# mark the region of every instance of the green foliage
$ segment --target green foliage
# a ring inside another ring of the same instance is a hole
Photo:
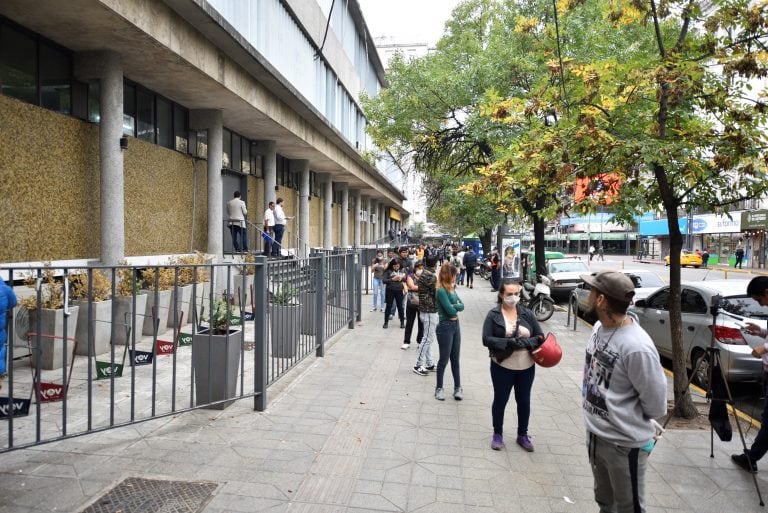
[[[287,306],[294,305],[298,305],[298,301],[299,289],[296,288],[289,284],[284,282],[276,283],[275,289],[270,293],[270,302],[275,305]]]
[[[213,334],[224,334],[228,333],[233,312],[232,304],[225,298],[221,298],[213,300],[212,314],[206,318],[203,318],[204,321],[209,322]]]

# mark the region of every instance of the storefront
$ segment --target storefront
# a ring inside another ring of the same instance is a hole
[[[740,218],[741,228],[744,232],[744,237],[746,248],[746,253],[750,258],[753,253],[755,257],[747,261],[747,266],[758,268],[766,268],[766,252],[768,252],[768,247],[766,247],[766,233],[768,230],[768,210],[757,210],[755,211],[747,211],[741,212]]]

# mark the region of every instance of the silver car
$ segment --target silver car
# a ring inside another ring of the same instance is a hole
[[[682,283],[681,298],[683,346],[687,367],[697,369],[693,382],[706,389],[709,363],[706,359],[699,365],[711,340],[720,351],[722,371],[727,380],[732,382],[749,381],[760,381],[763,372],[762,360],[751,355],[752,348],[765,342],[762,338],[748,334],[741,329],[746,322],[752,322],[764,328],[768,319],[768,308],[762,307],[746,294],[748,280],[715,280],[711,281]],[[642,326],[651,337],[661,355],[671,358],[672,352],[668,302],[669,298],[669,287],[665,286],[644,300],[636,301],[633,310]],[[720,296],[715,323],[710,308],[713,298]]]
[[[578,258],[567,258],[563,259],[551,259],[546,262],[547,272],[547,276],[550,280],[551,296],[556,297],[567,298],[572,290],[582,282],[580,275],[590,273],[589,268],[585,262]]]
[[[653,292],[666,285],[660,276],[651,271],[639,269],[623,269],[618,271],[627,275],[632,281],[635,287],[635,291],[634,302],[646,298]],[[577,306],[579,315],[581,315],[587,320],[592,321],[596,320],[585,313],[588,307],[588,299],[591,287],[585,283],[581,283],[571,292],[569,303],[573,312]],[[597,274],[593,271],[592,275]]]

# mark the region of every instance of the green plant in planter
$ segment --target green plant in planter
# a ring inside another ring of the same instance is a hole
[[[227,334],[230,330],[230,323],[233,317],[232,304],[224,298],[222,298],[213,300],[212,313],[210,316],[201,318],[202,320],[208,322],[214,335],[220,335]]]
[[[102,302],[108,300],[111,294],[111,283],[105,273],[98,269],[94,269],[92,273],[91,298],[93,302]],[[71,296],[73,299],[88,300],[88,273],[74,275],[70,280],[71,286]]]
[[[279,283],[275,290],[271,292],[270,298],[270,302],[275,305],[288,306],[299,304],[298,298],[299,294],[299,290],[287,283]]]

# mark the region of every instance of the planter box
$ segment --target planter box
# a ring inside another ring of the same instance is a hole
[[[180,318],[182,321],[182,326],[190,322],[189,314],[192,294],[192,285],[186,285],[177,288],[176,290],[172,290],[170,305],[171,305],[166,326],[170,327],[174,327],[174,309],[175,307],[177,318],[177,322]],[[184,312],[184,316],[182,320],[181,318],[182,312]]]
[[[241,306],[242,309],[250,311],[253,300],[253,291],[254,275],[245,275],[235,274],[233,277],[233,294],[242,295],[244,302]],[[238,288],[240,292],[238,293]]]
[[[171,290],[161,290],[158,294],[158,303],[157,308],[154,308],[156,317],[159,321],[158,330],[159,334],[167,324],[171,301]],[[147,299],[145,312],[144,314],[142,334],[150,336],[154,334],[153,317],[153,307],[155,307],[155,293],[151,289],[146,291]]]
[[[115,332],[112,341],[113,345],[121,345],[130,344],[130,340],[127,336],[126,325],[126,318],[129,326],[133,325],[132,296],[116,296],[113,300],[113,306],[115,322]],[[144,321],[143,314],[146,310],[147,297],[147,293],[138,293],[136,296],[136,329],[142,331]],[[137,343],[141,338],[141,333],[138,333],[136,337]]]
[[[221,400],[236,397],[241,348],[243,341],[243,330],[230,330],[230,336],[220,335],[208,335],[208,329],[193,335],[193,361],[195,377],[195,405],[202,405]],[[224,409],[235,401],[234,400],[208,407],[212,409]]]
[[[109,351],[110,345],[111,331],[112,309],[113,305],[112,300],[92,302],[92,318],[90,330],[93,334],[93,355],[101,354]],[[75,337],[77,340],[77,354],[88,356],[88,336],[89,336],[88,313],[89,309],[87,300],[76,300],[72,303],[79,308],[77,327]]]
[[[300,295],[300,301],[302,305],[301,312],[301,333],[314,336],[315,335],[316,313],[316,304],[317,298],[315,292],[302,292]]]
[[[270,326],[271,356],[277,358],[292,358],[296,356],[298,348],[300,321],[299,317],[301,308],[299,305],[273,305],[270,305]]]
[[[64,357],[63,346],[64,340],[60,338],[65,336],[63,329],[64,316],[63,309],[42,309],[40,314],[41,322],[40,332],[42,336],[40,351],[36,350],[37,340],[35,336],[30,337],[30,343],[33,348],[32,355],[32,364],[36,365],[39,358],[41,368],[47,370],[62,368]],[[67,320],[67,348],[69,353],[67,363],[71,363],[74,356],[76,330],[79,310],[77,306],[69,307],[70,315]],[[37,322],[38,310],[29,311],[30,332],[37,330]]]

